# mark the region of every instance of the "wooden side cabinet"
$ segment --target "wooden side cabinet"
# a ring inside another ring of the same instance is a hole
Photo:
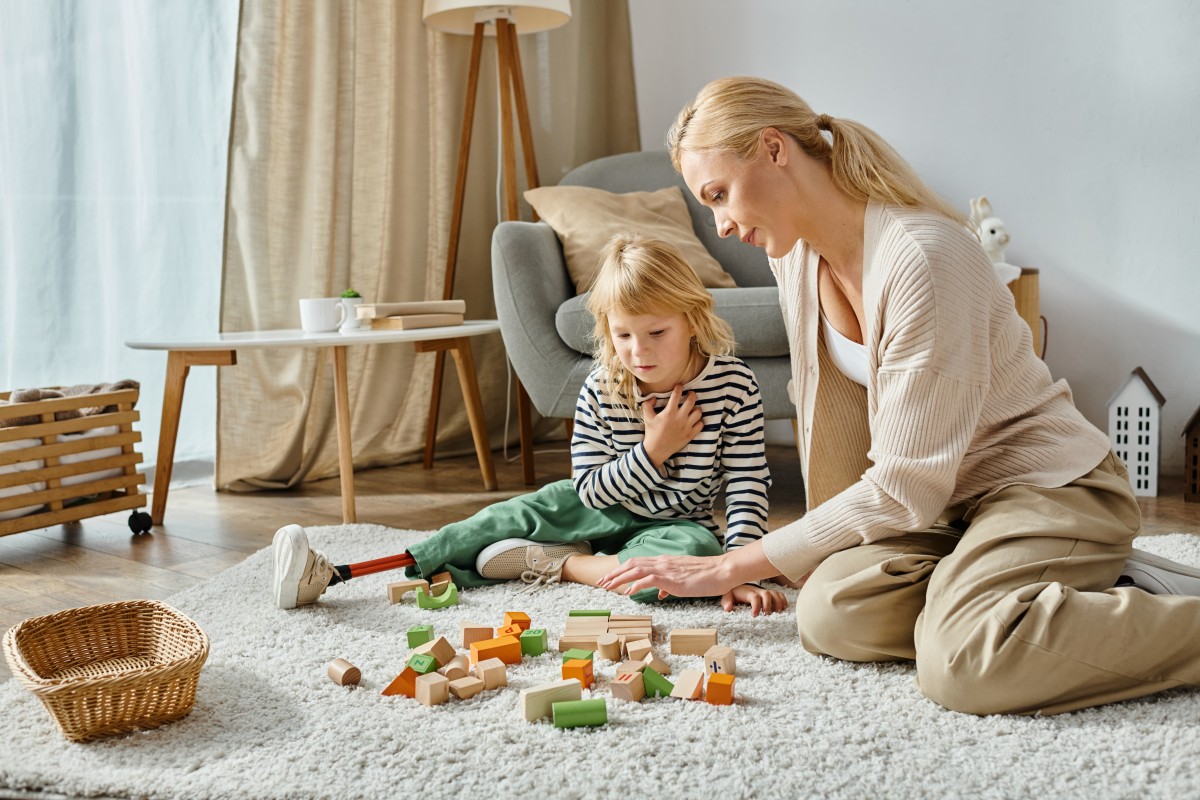
[[[1040,357],[1043,353],[1042,326],[1040,311],[1039,288],[1039,269],[1022,267],[1020,276],[1009,284],[1009,288],[1014,297],[1017,312],[1025,321],[1032,331],[1034,353]]]

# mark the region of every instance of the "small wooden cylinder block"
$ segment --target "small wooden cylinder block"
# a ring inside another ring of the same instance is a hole
[[[342,658],[338,658],[328,664],[327,673],[331,680],[341,686],[354,685],[358,684],[361,678],[361,673],[359,668]]]

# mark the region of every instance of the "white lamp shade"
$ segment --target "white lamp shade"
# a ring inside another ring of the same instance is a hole
[[[567,23],[571,17],[570,0],[523,0],[510,4],[483,3],[478,0],[425,0],[423,16],[425,24],[435,29],[450,33],[472,35],[477,21],[486,21],[485,34],[494,36],[496,28],[493,21],[498,17],[507,17],[519,33],[534,33],[559,27]]]

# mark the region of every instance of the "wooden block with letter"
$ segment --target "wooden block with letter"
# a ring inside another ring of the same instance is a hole
[[[553,703],[561,701],[578,700],[582,699],[582,686],[580,682],[572,677],[553,683],[523,689],[520,694],[520,706],[522,714],[526,720],[532,722],[551,715]]]
[[[707,650],[704,655],[706,670],[709,674],[736,674],[736,660],[735,653],[732,648],[721,645],[715,645]]]
[[[717,631],[713,629],[675,629],[670,632],[670,645],[672,654],[681,655],[694,655],[703,656],[706,651],[717,644]]]
[[[613,697],[632,702],[637,702],[644,698],[645,690],[642,672],[638,671],[619,674],[608,684]]]

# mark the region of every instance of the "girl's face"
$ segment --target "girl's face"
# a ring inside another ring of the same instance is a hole
[[[608,314],[608,323],[613,345],[622,364],[636,379],[643,393],[670,392],[678,384],[684,383],[693,376],[688,374],[691,363],[693,331],[684,313],[630,315],[614,310]]]

